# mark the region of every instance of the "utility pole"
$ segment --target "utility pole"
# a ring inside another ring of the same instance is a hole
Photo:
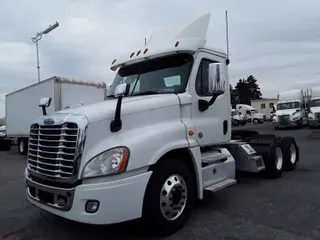
[[[38,43],[42,38],[43,34],[47,34],[51,32],[53,30],[59,26],[59,24],[56,20],[56,23],[52,25],[49,25],[49,27],[42,31],[36,34],[36,36],[31,38],[32,42],[36,44],[37,63],[38,82],[40,82],[40,69],[39,54]]]

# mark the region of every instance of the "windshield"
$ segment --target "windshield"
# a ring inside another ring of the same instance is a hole
[[[129,95],[137,95],[145,93],[147,94],[158,93],[181,93],[185,91],[193,62],[193,57],[189,54],[176,54],[169,56],[163,57],[139,63],[134,64],[120,68],[115,77],[108,95],[114,95],[114,91],[117,85],[124,83],[130,84],[130,90]]]
[[[287,103],[278,103],[277,106],[277,110],[293,109],[297,109],[300,108],[300,103],[298,102],[289,102]]]
[[[253,114],[257,113],[257,111],[255,110],[251,110],[252,115]]]
[[[320,99],[314,99],[316,100],[311,100],[310,105],[310,107],[319,107],[320,105]]]

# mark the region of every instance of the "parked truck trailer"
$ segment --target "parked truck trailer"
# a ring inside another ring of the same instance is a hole
[[[18,152],[23,155],[27,154],[29,136],[30,132],[30,127],[34,120],[35,119],[42,115],[42,110],[38,107],[40,98],[49,97],[52,99],[52,104],[47,109],[47,113],[50,114],[63,109],[73,107],[82,104],[89,104],[105,100],[106,91],[106,86],[104,82],[97,82],[78,80],[70,78],[60,77],[55,76],[40,82],[18,90],[14,92],[7,94],[5,99],[6,111],[6,134],[8,138],[18,138]]]
[[[205,191],[213,193],[236,183],[235,171],[264,172],[267,177],[280,178],[285,170],[292,171],[299,160],[299,149],[293,137],[277,137],[273,135],[260,135],[256,132],[244,131],[231,131],[231,121],[230,92],[228,74],[229,57],[222,51],[208,47],[205,38],[211,14],[206,14],[175,32],[170,29],[163,29],[153,33],[145,45],[140,49],[134,49],[130,54],[117,58],[112,62],[111,69],[117,71],[106,101],[64,110],[35,119],[30,129],[30,145],[25,176],[27,198],[34,205],[56,215],[79,222],[94,224],[112,224],[142,218],[145,228],[164,235],[176,232],[187,222],[197,199],[203,199]],[[43,109],[48,105],[45,101],[41,101]]]

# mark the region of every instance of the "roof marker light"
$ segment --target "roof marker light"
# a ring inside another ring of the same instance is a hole
[[[136,55],[137,57],[141,52],[141,50],[139,50]]]
[[[148,52],[148,48],[146,48],[143,53],[146,54]]]
[[[116,61],[116,60],[115,58],[112,62],[113,65]]]
[[[179,43],[179,41],[178,41],[175,43],[175,47],[178,47]]]
[[[130,58],[133,57],[134,53],[133,51],[130,56]]]

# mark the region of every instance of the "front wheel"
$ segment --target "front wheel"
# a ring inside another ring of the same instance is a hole
[[[28,142],[27,138],[18,138],[18,151],[20,155],[27,155],[28,147]]]
[[[174,158],[170,158],[157,167],[151,178],[147,187],[146,194],[144,199],[143,214],[143,219],[146,225],[150,226],[158,235],[167,236],[174,233],[184,226],[190,215],[195,202],[195,182],[192,176],[193,176],[187,165],[183,161]]]
[[[259,122],[259,120],[257,119],[253,119],[253,123],[256,124],[260,123]]]

